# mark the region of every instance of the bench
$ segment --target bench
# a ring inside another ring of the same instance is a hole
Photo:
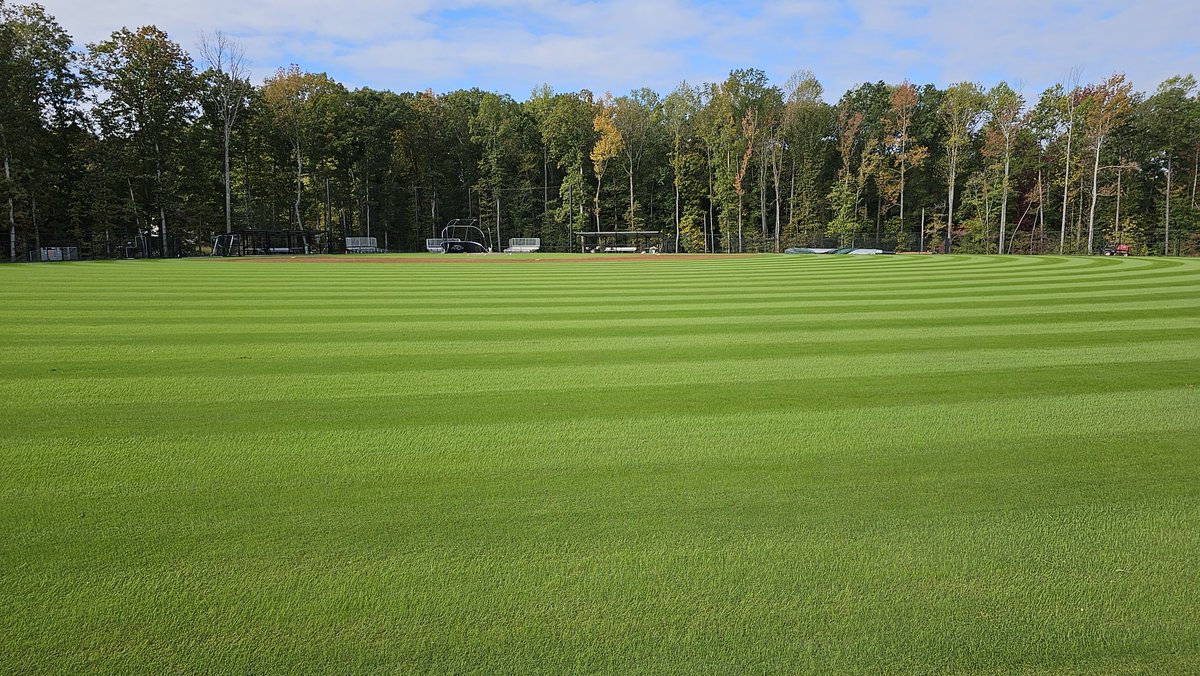
[[[638,249],[636,246],[609,246],[604,248],[604,253],[637,253]]]
[[[345,237],[345,249],[347,253],[381,253],[382,249],[377,246],[377,238],[373,237]]]
[[[511,238],[509,241],[509,246],[503,251],[507,253],[532,253],[537,252],[540,248],[540,238]]]
[[[444,253],[443,242],[452,241],[462,241],[458,238],[426,238],[426,250],[432,253]]]

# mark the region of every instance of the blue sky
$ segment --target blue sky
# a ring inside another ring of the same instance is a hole
[[[1068,2],[1023,0],[894,2],[863,0],[722,3],[703,0],[635,1],[526,0],[518,3],[493,0],[350,0],[338,6],[328,0],[40,0],[80,44],[94,42],[123,26],[157,25],[194,54],[202,32],[222,31],[244,44],[256,81],[293,62],[314,73],[324,71],[348,86],[409,91],[432,89],[437,92],[476,86],[523,99],[542,82],[559,91],[625,92],[644,85],[665,93],[683,80],[693,83],[721,80],[734,68],[759,68],[781,86],[796,69],[811,69],[824,84],[827,100],[835,100],[848,88],[865,81],[934,83],[940,86],[971,79],[987,86],[1006,79],[1032,98],[1077,68],[1083,82],[1096,81],[1114,72],[1125,72],[1139,90],[1151,91],[1165,78],[1184,73],[1200,74],[1200,13],[1184,2],[1160,0]]]

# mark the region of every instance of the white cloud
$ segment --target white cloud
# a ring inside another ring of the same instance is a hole
[[[987,5],[947,0],[902,4],[887,0],[775,0],[737,4],[683,0],[636,1],[530,0],[509,3],[498,0],[359,0],[332,7],[327,0],[214,0],[179,4],[138,0],[42,0],[80,44],[101,40],[118,27],[156,24],[193,53],[202,31],[222,30],[243,42],[259,79],[294,61],[309,70],[326,71],[348,85],[402,90],[444,90],[473,86],[510,93],[519,98],[544,81],[561,90],[625,91],[645,85],[664,91],[684,79],[694,82],[720,80],[733,68],[756,67],[781,84],[797,68],[811,68],[824,83],[830,99],[862,81],[931,80],[940,85],[971,78],[989,86],[1000,78],[1023,83],[1028,97],[1062,78],[1072,67],[1082,67],[1084,80],[1095,80],[1115,71],[1125,71],[1140,89],[1151,90],[1166,77],[1195,69],[1198,14],[1181,3],[1163,0],[1130,3],[1102,0],[1081,4],[1049,0],[1011,0]]]

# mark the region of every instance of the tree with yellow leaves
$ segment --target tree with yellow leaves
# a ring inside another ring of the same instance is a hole
[[[921,167],[928,156],[928,149],[924,146],[914,142],[911,133],[911,128],[918,101],[918,94],[916,88],[906,80],[893,88],[890,97],[890,115],[883,120],[886,135],[884,141],[884,151],[891,156],[891,180],[881,181],[881,187],[890,202],[899,206],[899,221],[898,242],[902,241],[905,233],[905,192],[908,169]]]
[[[1098,193],[1098,180],[1102,147],[1109,134],[1122,123],[1133,110],[1132,85],[1126,81],[1124,74],[1114,74],[1102,83],[1086,87],[1083,91],[1085,112],[1086,132],[1094,152],[1093,175],[1088,227],[1087,254],[1093,253],[1095,217]]]
[[[597,184],[594,202],[594,210],[596,230],[600,232],[600,200],[602,180],[609,162],[623,152],[624,144],[622,136],[614,121],[616,107],[611,93],[607,93],[597,104],[593,125],[594,130],[599,136],[590,154],[593,163]]]

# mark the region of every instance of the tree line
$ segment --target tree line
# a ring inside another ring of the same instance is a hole
[[[1121,73],[1087,84],[1076,75],[1030,99],[1012,85],[863,83],[830,104],[815,74],[799,70],[780,88],[758,69],[733,70],[723,82],[679,85],[665,95],[645,87],[620,95],[538,87],[525,101],[475,88],[443,93],[349,89],[331,78],[291,64],[255,85],[239,44],[220,33],[203,39],[194,56],[154,26],[121,30],[81,49],[42,6],[0,1],[0,128],[8,260],[44,245],[77,245],[94,256],[119,255],[135,239],[156,255],[202,252],[214,234],[246,229],[306,229],[337,237],[373,235],[394,250],[418,250],[452,218],[476,218],[497,237],[540,237],[546,250],[569,250],[574,230],[660,230],[670,249],[691,252],[777,251],[795,245],[872,244],[894,249],[983,253],[1089,253],[1120,242],[1143,254],[1200,253],[1196,195],[1200,160],[1200,95],[1191,74],[1170,78],[1150,94],[1135,91]]]

